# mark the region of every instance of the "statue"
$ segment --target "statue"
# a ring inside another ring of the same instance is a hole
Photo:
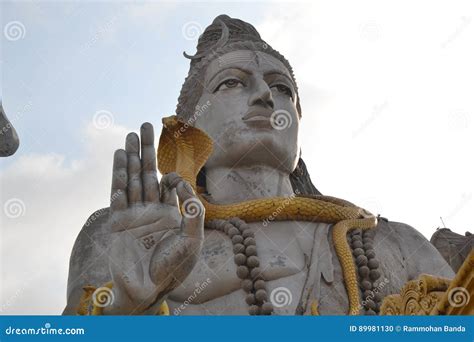
[[[470,232],[466,232],[464,236],[451,231],[450,229],[443,227],[445,228],[438,228],[432,236],[430,241],[438,250],[455,272],[457,272],[468,256],[468,255],[474,248],[474,236]]]
[[[323,195],[314,187],[301,156],[298,135],[302,114],[295,78],[289,62],[262,39],[253,25],[221,14],[200,36],[195,56],[184,55],[191,59],[190,70],[182,88],[175,116],[165,117],[157,152],[154,143],[154,127],[148,122],[141,126],[140,137],[131,132],[126,138],[125,148],[115,151],[110,207],[96,211],[88,219],[75,242],[70,261],[66,314],[199,315],[232,315],[379,314],[384,297],[399,293],[405,284],[425,273],[435,278],[452,279],[454,272],[433,245],[412,227],[375,216],[347,201]],[[163,176],[158,183],[156,165]],[[337,170],[338,178],[348,170]]]
[[[0,101],[0,157],[7,157],[13,155],[17,150],[19,146],[19,141],[18,136],[15,129],[8,119],[4,111],[1,100]]]

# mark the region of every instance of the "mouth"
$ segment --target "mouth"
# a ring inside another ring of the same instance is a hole
[[[242,118],[243,121],[249,125],[258,127],[263,128],[273,128],[271,124],[271,120],[270,119],[273,112],[274,111],[264,108],[261,108],[257,109],[250,109]]]
[[[261,108],[259,109],[250,109],[242,118],[243,121],[249,121],[262,120],[262,119],[266,120],[270,120],[271,114],[272,116],[273,111],[265,108]]]

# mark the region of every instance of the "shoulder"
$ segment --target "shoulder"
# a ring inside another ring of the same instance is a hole
[[[440,253],[448,262],[455,272],[459,269],[470,253],[474,248],[474,235],[468,232],[463,235],[454,232],[447,228],[438,228],[431,238],[430,241],[437,249]]]
[[[385,254],[397,255],[400,263],[402,263],[407,272],[408,280],[417,278],[420,274],[425,273],[448,278],[454,277],[454,273],[452,269],[436,248],[417,230],[411,226],[404,223],[391,221],[381,218],[378,223],[375,244],[378,245],[379,253]]]

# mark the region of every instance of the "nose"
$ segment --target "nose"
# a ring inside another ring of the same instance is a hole
[[[248,103],[249,107],[252,106],[262,106],[266,108],[274,109],[274,103],[271,90],[266,82],[261,78],[255,78],[253,83],[253,87],[251,87],[251,94]]]

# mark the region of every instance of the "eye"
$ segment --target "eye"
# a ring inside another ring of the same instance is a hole
[[[228,79],[219,84],[215,91],[223,90],[228,89],[240,87],[243,87],[244,85],[240,80],[236,79],[232,78],[234,79]]]
[[[278,84],[274,85],[270,88],[276,88],[278,92],[285,94],[290,97],[293,98],[293,94],[291,89],[287,86],[283,84]]]

